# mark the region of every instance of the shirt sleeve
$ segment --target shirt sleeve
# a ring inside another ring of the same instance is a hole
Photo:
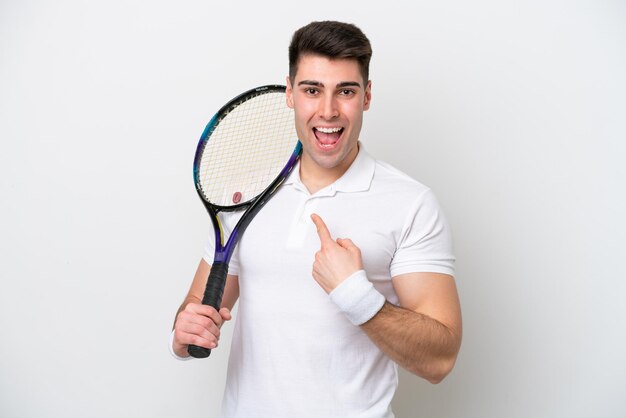
[[[454,276],[454,266],[455,258],[453,254],[452,238],[449,226],[437,200],[431,190],[427,190],[418,196],[415,202],[410,208],[400,234],[400,239],[390,267],[391,277],[403,274],[417,272],[430,272],[448,274]]]

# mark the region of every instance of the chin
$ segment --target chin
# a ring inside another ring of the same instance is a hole
[[[335,168],[339,166],[348,158],[351,153],[351,149],[347,150],[342,148],[337,148],[330,150],[321,150],[320,151],[318,147],[315,154],[311,155],[312,158],[318,166],[327,169],[331,169]]]

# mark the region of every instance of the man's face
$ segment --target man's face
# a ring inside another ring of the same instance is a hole
[[[371,83],[363,80],[357,61],[349,59],[337,59],[333,60],[317,55],[305,55],[300,58],[293,82],[287,77],[287,105],[295,110],[295,123],[298,136],[303,146],[303,154],[301,162],[301,169],[313,174],[333,173],[340,176],[346,171],[358,153],[358,140],[362,124],[363,111],[369,108],[371,96]]]

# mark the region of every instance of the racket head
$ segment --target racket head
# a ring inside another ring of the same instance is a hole
[[[199,141],[195,155],[193,175],[197,191],[202,200],[216,211],[224,211],[235,210],[251,204],[261,195],[288,174],[290,168],[299,155],[301,147],[295,128],[294,111],[286,105],[285,86],[279,85],[266,85],[249,90],[232,99],[217,112],[206,126]]]

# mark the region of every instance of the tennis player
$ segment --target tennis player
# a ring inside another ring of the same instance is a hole
[[[360,417],[383,418],[394,417],[390,404],[397,386],[397,365],[433,383],[438,383],[453,369],[460,346],[462,330],[460,308],[454,277],[454,259],[449,226],[431,189],[368,154],[359,139],[364,111],[369,109],[372,97],[368,71],[372,51],[369,40],[356,25],[329,21],[311,23],[295,31],[289,49],[289,75],[287,79],[287,105],[295,110],[296,128],[304,150],[298,167],[249,226],[232,259],[221,310],[200,304],[213,254],[213,241],[209,242],[185,300],[177,314],[171,341],[172,354],[179,359],[188,359],[187,346],[193,344],[211,349],[217,347],[222,323],[231,319],[230,311],[239,299],[222,408],[222,417]],[[226,218],[225,229],[234,222]]]

